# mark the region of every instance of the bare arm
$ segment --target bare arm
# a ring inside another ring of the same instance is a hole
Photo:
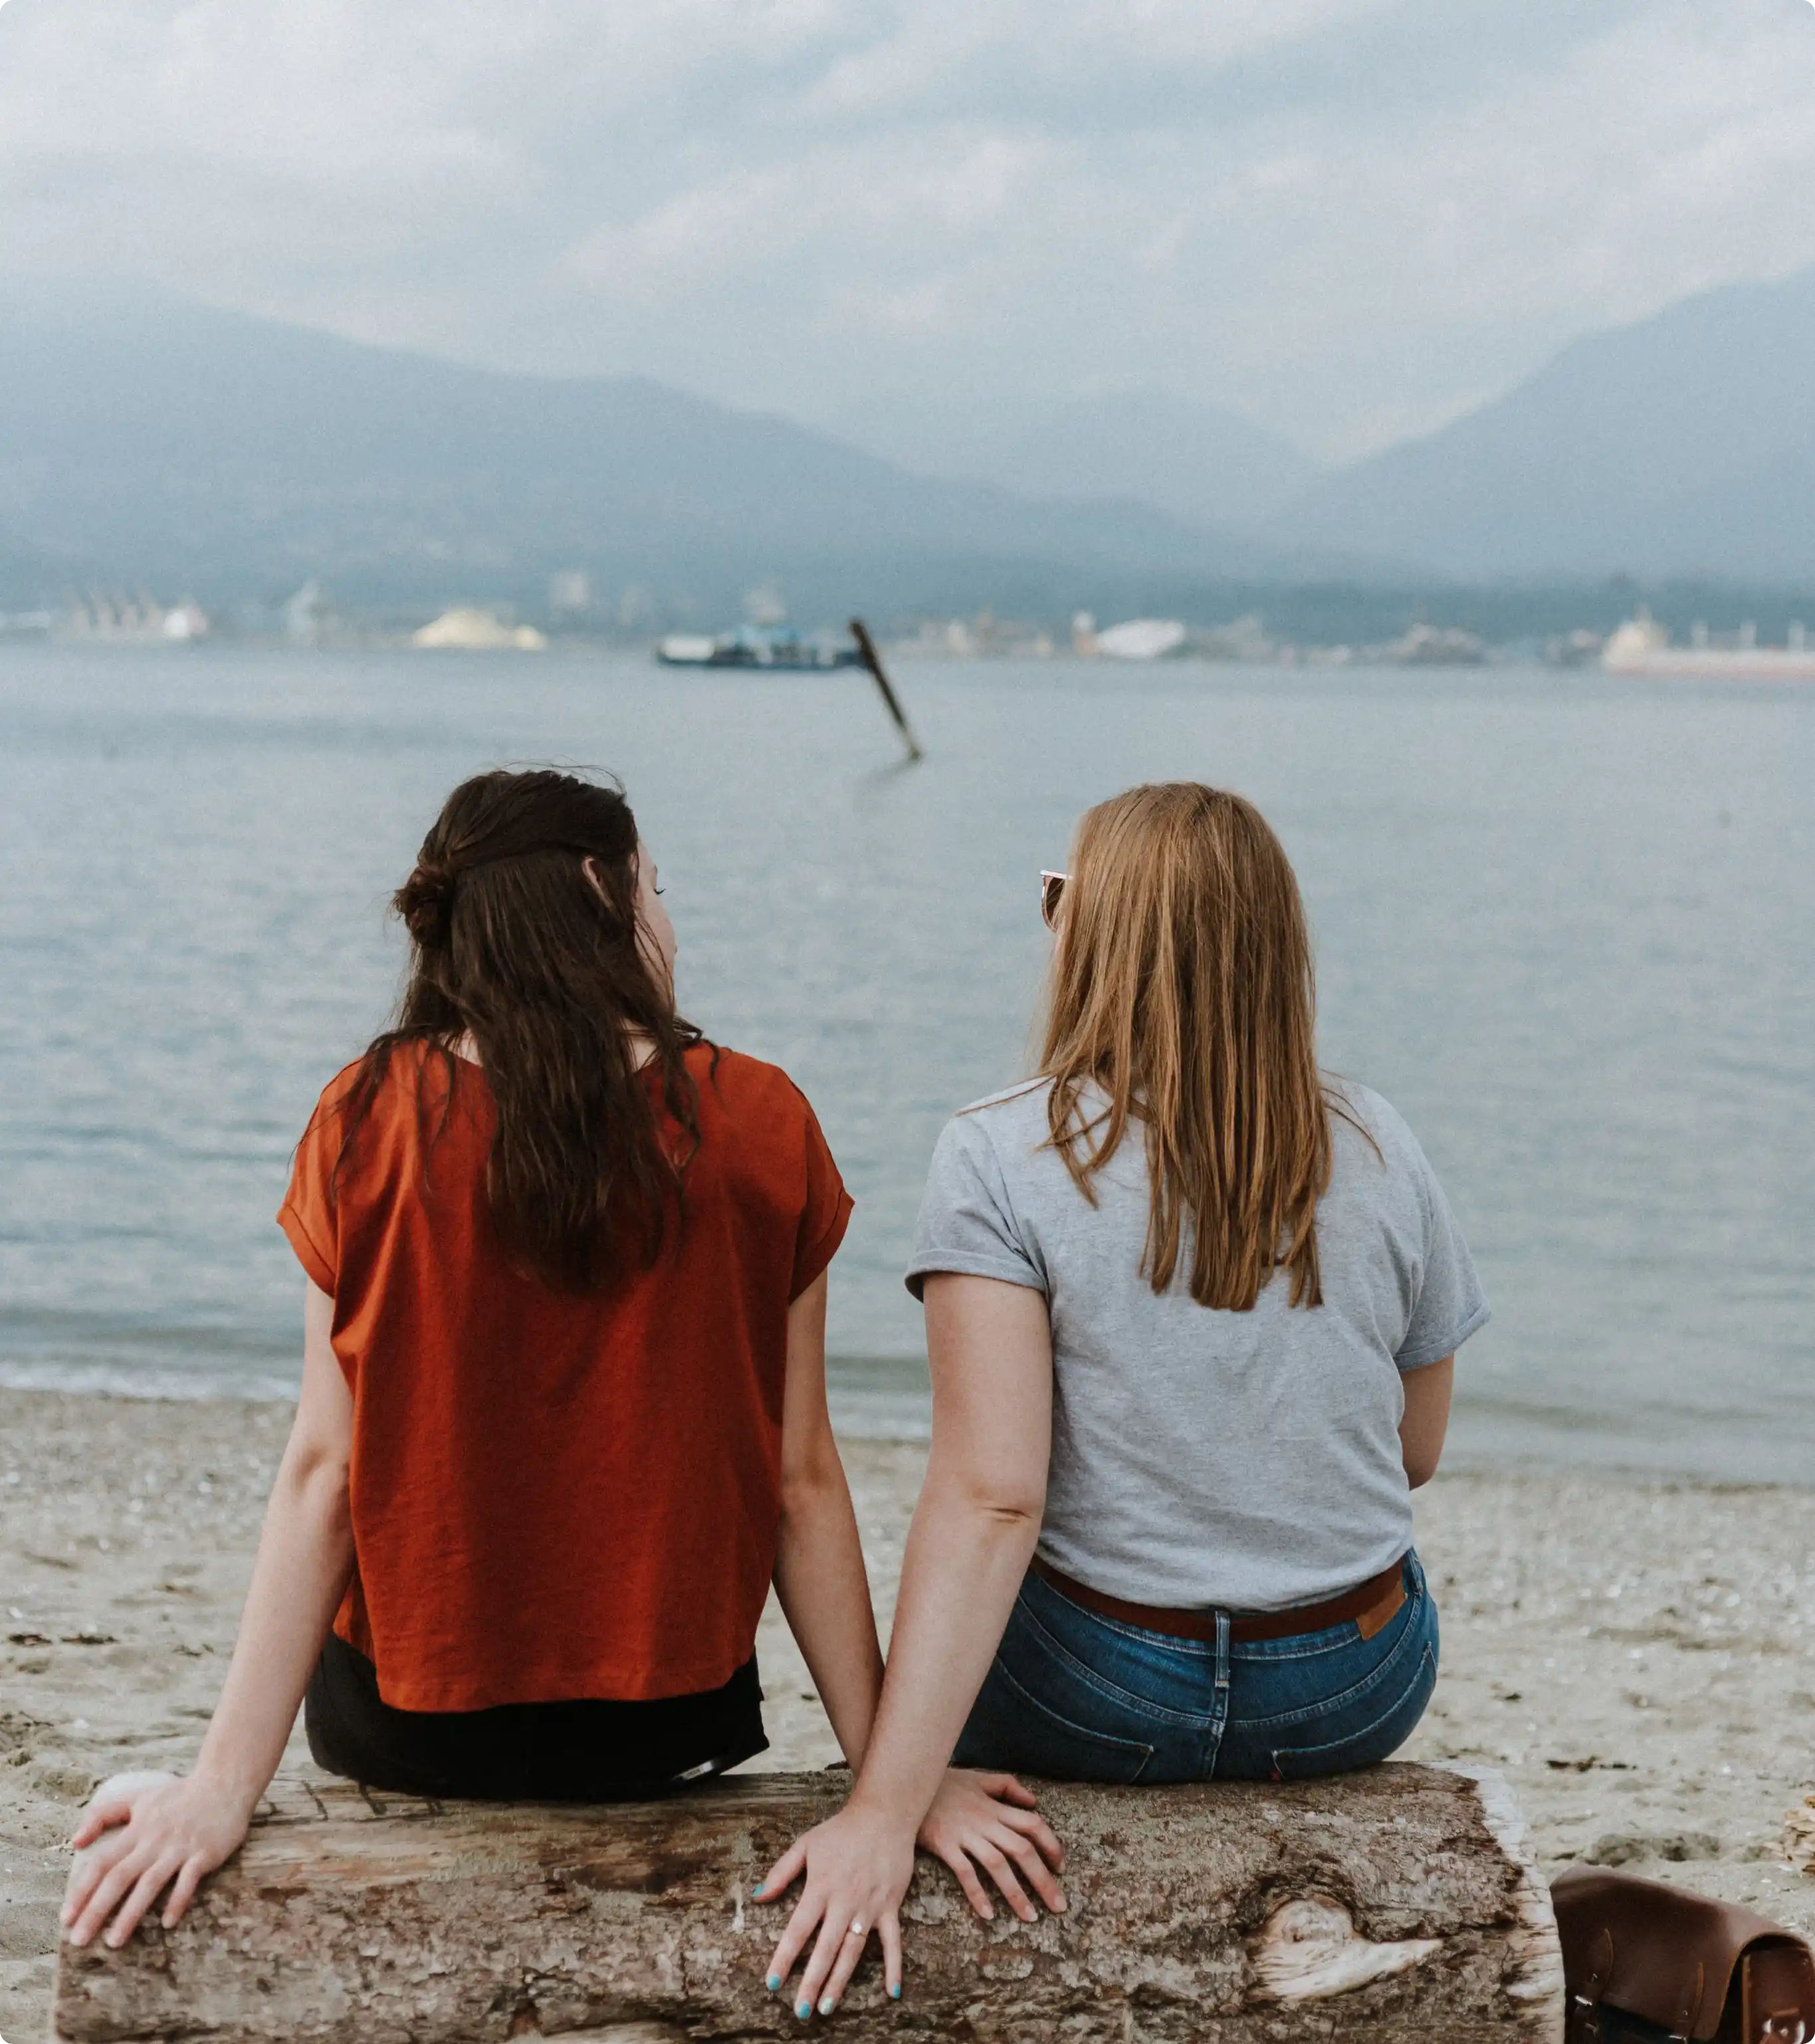
[[[947,1274],[927,1278],[924,1296],[935,1408],[931,1457],[908,1543],[884,1692],[875,1739],[851,1800],[852,1808],[910,1837],[928,1808],[997,1647],[1034,1551],[1043,1511],[1051,1435],[1052,1359],[1046,1300],[1039,1292],[993,1279]]]
[[[1427,1484],[1437,1473],[1446,1435],[1452,1392],[1454,1354],[1403,1375],[1404,1408],[1399,1428],[1403,1463],[1410,1489],[1416,1489]]]
[[[1034,1546],[1043,1508],[1051,1426],[1051,1347],[1045,1299],[1037,1292],[992,1279],[942,1274],[926,1283],[927,1324],[934,1391],[931,1459],[910,1534],[888,1667],[875,1731],[846,1809],[795,1844],[764,1884],[766,1892],[806,1871],[806,1888],[771,1964],[771,1981],[785,1979],[811,1943],[797,2006],[835,2007],[863,1946],[846,1932],[855,1923],[881,1931],[889,1991],[900,1991],[899,1907],[912,1877],[915,1838],[943,1787],[950,1755],[997,1646]],[[1053,1870],[1062,1859],[1050,1832],[1027,1812],[1015,1810],[973,1855],[1024,1919],[1037,1913],[1018,1881],[1011,1860],[1050,1908],[1065,1907]]]
[[[273,1488],[233,1657],[194,1773],[186,1778],[140,1775],[96,1796],[71,1842],[85,1851],[73,1869],[61,1916],[73,1944],[85,1945],[106,1924],[106,1942],[119,1946],[167,1886],[163,1920],[167,1928],[181,1919],[201,1879],[228,1858],[243,1840],[253,1810],[278,1767],[314,1664],[352,1570],[353,1549],[347,1498],[352,1401],[330,1341],[334,1301],[310,1281],[305,1300],[303,1385],[294,1427]]]
[[[781,1453],[781,1517],[774,1578],[777,1596],[848,1762],[859,1767],[869,1742],[882,1680],[882,1662],[855,1516],[827,1409],[823,1366],[827,1279],[824,1273],[789,1308]]]

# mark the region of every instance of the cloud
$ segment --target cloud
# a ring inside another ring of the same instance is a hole
[[[564,0],[17,0],[0,24],[0,258],[16,273],[146,274],[220,302],[512,367],[643,371],[733,400],[827,419],[880,389],[913,402],[954,387],[1059,395],[1109,385],[1157,384],[1239,409],[1337,454],[1432,425],[1517,378],[1564,339],[1709,284],[1815,261],[1815,27],[1799,0],[658,0],[609,10]]]

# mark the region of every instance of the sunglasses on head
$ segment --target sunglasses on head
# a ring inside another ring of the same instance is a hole
[[[1064,890],[1070,876],[1065,872],[1043,870],[1040,874],[1041,909],[1043,919],[1048,928],[1056,929],[1057,913]]]

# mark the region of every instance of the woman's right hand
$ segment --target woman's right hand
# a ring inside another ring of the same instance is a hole
[[[181,1920],[201,1879],[229,1858],[247,1835],[251,1811],[244,1797],[195,1777],[143,1773],[122,1776],[102,1785],[92,1799],[71,1842],[79,1854],[70,1875],[59,1919],[71,1945],[84,1946],[106,1926],[105,1943],[113,1949],[123,1946],[167,1887],[170,1890],[160,1919],[167,1930]]]
[[[881,1941],[887,1992],[897,2000],[901,1993],[901,1939],[899,1911],[915,1872],[915,1825],[853,1804],[804,1835],[781,1857],[754,1892],[758,1901],[778,1900],[796,1879],[805,1875],[803,1893],[771,1959],[766,1984],[772,1992],[782,1988],[803,1954],[811,1951],[792,2000],[797,2017],[832,2014],[873,1933]]]
[[[886,1991],[892,1999],[901,1996],[902,1956],[900,1908],[913,1877],[916,1838],[901,1821],[855,1803],[795,1842],[754,1891],[757,1900],[777,1900],[802,1873],[807,1877],[803,1894],[772,1958],[766,1984],[778,1992],[810,1944],[812,1950],[795,1998],[796,2015],[830,2015],[835,2010],[873,1932],[881,1939]],[[1016,1878],[1017,1869],[1049,1910],[1063,1911],[1067,1904],[1056,1876],[1064,1863],[1064,1848],[1036,1810],[1033,1794],[1011,1775],[949,1769],[918,1831],[918,1843],[951,1867],[977,1914],[988,1921],[996,1913],[978,1873],[980,1866],[1023,1921],[1036,1920],[1038,1911]]]

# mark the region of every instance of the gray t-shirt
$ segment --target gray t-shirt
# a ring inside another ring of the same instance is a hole
[[[1389,1566],[1411,1545],[1414,1521],[1397,1430],[1404,1408],[1401,1374],[1444,1359],[1487,1320],[1490,1313],[1468,1249],[1430,1165],[1406,1124],[1381,1097],[1345,1082],[1340,1092],[1379,1148],[1333,1114],[1333,1174],[1316,1215],[1323,1304],[1290,1308],[1287,1282],[1276,1275],[1248,1313],[1203,1308],[1190,1297],[1188,1229],[1174,1286],[1159,1296],[1141,1273],[1149,1201],[1143,1139],[1136,1121],[1085,1201],[1047,1139],[1048,1082],[1041,1080],[980,1104],[946,1124],[931,1164],[908,1285],[917,1295],[931,1273],[970,1273],[1042,1290],[1049,1301],[1054,1366],[1053,1431],[1040,1556],[1088,1587],[1148,1605],[1266,1612],[1337,1596]]]

